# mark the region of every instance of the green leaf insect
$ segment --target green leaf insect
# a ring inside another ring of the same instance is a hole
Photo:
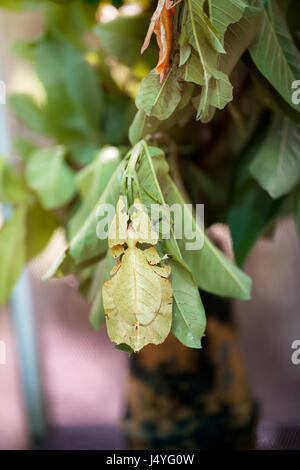
[[[172,287],[168,278],[172,272],[167,264],[161,264],[162,260],[154,246],[158,241],[158,234],[152,229],[150,220],[138,198],[134,200],[133,210],[130,215],[126,212],[125,197],[120,197],[117,204],[116,214],[111,224],[109,234],[109,248],[112,255],[116,258],[121,258],[111,271],[112,278],[104,283],[102,288],[103,302],[108,333],[111,340],[117,344],[125,344],[131,347],[135,352],[140,350],[148,344],[161,344],[166,338],[171,330],[172,318]],[[140,248],[145,244],[151,246],[145,249]]]

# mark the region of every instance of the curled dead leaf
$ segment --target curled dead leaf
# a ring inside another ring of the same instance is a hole
[[[181,0],[174,2],[170,0],[159,0],[155,11],[151,19],[150,25],[143,45],[141,49],[141,54],[145,51],[149,45],[152,34],[155,33],[159,49],[159,59],[156,68],[156,73],[160,75],[160,82],[162,82],[168,73],[169,67],[169,62],[172,50],[173,42],[173,18],[175,14],[175,7]]]

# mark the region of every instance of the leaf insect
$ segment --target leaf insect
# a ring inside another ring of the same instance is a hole
[[[111,272],[112,278],[104,283],[102,288],[103,302],[106,318],[108,334],[111,340],[117,344],[128,344],[134,351],[138,351],[148,344],[159,344],[163,342],[170,332],[172,321],[172,287],[168,278],[172,272],[169,265],[160,265],[162,260],[154,246],[158,241],[158,233],[153,230],[148,214],[144,211],[143,206],[137,198],[134,202],[134,211],[132,215],[127,214],[124,197],[120,197],[117,204],[116,215],[111,224],[109,234],[109,248],[113,256],[120,259]],[[149,248],[143,249],[139,246],[146,244]]]

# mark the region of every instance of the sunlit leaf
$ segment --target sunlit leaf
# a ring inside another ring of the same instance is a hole
[[[77,173],[76,178],[76,185],[81,196],[82,202],[69,222],[68,227],[68,234],[71,238],[76,235],[76,234],[89,216],[95,205],[103,192],[104,191],[108,181],[116,169],[121,159],[119,150],[115,147],[105,147],[97,152],[94,159],[90,164],[85,166],[82,170]]]
[[[42,208],[39,204],[36,204],[28,208],[26,222],[27,226],[26,243],[26,256],[28,260],[32,259],[42,252],[46,247],[52,236],[54,232],[58,227],[58,220],[49,212]]]
[[[64,159],[65,151],[64,147],[59,147],[48,148],[37,150],[31,157],[26,167],[26,179],[29,186],[37,193],[44,208],[49,209],[59,207],[69,202],[74,196],[76,192],[75,179],[74,173],[66,163]]]
[[[106,252],[108,244],[107,243],[107,239],[99,239],[97,236],[97,226],[99,219],[97,216],[97,208],[102,204],[109,204],[116,205],[120,190],[123,174],[126,163],[123,159],[112,175],[99,199],[91,211],[88,217],[80,229],[70,242],[70,253],[77,264],[102,255]]]
[[[4,157],[0,158],[0,199],[1,201],[14,204],[26,201],[30,197],[29,192],[23,179],[16,169],[9,165]]]

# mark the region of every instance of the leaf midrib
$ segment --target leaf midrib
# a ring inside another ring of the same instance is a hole
[[[198,39],[195,27],[195,20],[192,5],[192,0],[187,0],[188,2],[190,14],[190,19],[194,38],[197,45],[197,49],[201,63],[203,68],[205,81],[205,96],[204,105],[205,103],[204,110],[206,107],[208,91],[208,76],[205,65],[203,57]]]

